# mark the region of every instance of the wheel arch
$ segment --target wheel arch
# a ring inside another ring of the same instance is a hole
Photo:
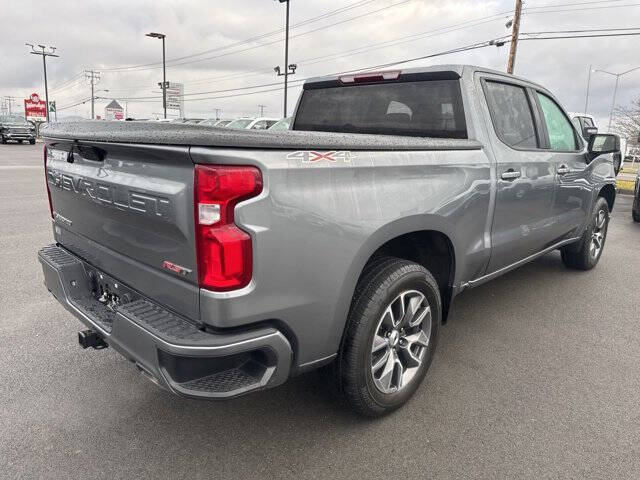
[[[611,184],[606,184],[601,187],[598,193],[597,197],[602,197],[607,201],[610,213],[614,207],[616,196],[616,192],[615,187]]]
[[[365,268],[370,261],[380,255],[396,256],[420,263],[430,270],[438,282],[441,289],[441,294],[443,309],[443,324],[447,317],[453,296],[453,287],[456,278],[457,258],[453,232],[453,228],[440,216],[415,216],[405,217],[382,227],[375,231],[360,248],[349,267],[334,314],[334,326],[339,334],[338,341],[342,342],[346,325],[347,318],[356,286]],[[446,250],[447,266],[445,274],[443,263],[439,264],[438,275],[432,271],[434,265],[433,260],[429,258],[428,251],[429,247],[434,245],[439,246],[438,252],[443,254]],[[416,247],[421,240],[428,243],[421,248]],[[334,346],[339,347],[340,343]]]

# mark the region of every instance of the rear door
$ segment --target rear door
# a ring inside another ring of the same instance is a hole
[[[554,227],[554,236],[561,239],[577,236],[576,230],[582,226],[590,208],[591,196],[591,190],[583,141],[580,133],[560,106],[548,93],[536,90],[535,95],[536,105],[539,110],[542,121],[541,128],[543,135],[543,146],[549,150],[550,160],[557,175],[556,193],[553,207]],[[580,122],[582,126],[593,126],[593,122],[588,117],[581,117]]]
[[[506,267],[542,250],[553,241],[554,235],[551,221],[555,181],[555,173],[549,154],[541,148],[542,137],[539,128],[539,115],[531,89],[525,84],[498,76],[481,78],[481,83],[485,94],[489,129],[493,128],[492,146],[496,163],[497,187],[495,208],[491,234],[492,242],[492,252],[487,273],[491,273]]]
[[[193,164],[186,147],[101,143],[48,141],[46,168],[54,215],[56,241],[101,270],[142,293],[190,317],[198,317],[198,298],[193,200]]]

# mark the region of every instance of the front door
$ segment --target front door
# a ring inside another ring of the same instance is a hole
[[[560,106],[550,96],[536,90],[536,102],[541,113],[544,138],[550,153],[550,159],[554,169],[557,174],[555,198],[553,206],[554,234],[557,240],[579,236],[578,230],[582,227],[591,206],[591,189],[589,181],[589,173],[582,138]]]

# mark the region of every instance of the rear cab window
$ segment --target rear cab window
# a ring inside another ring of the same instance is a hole
[[[538,149],[538,144],[534,120],[530,103],[527,97],[525,88],[517,85],[488,80],[485,84],[486,88],[486,97],[492,122],[496,133],[502,142],[515,149]]]
[[[402,75],[392,81],[346,84],[339,81],[330,81],[305,85],[295,118],[293,129],[298,130],[348,133],[381,134],[424,137],[467,139],[467,129],[463,105],[459,78],[435,79],[424,79],[424,75]]]

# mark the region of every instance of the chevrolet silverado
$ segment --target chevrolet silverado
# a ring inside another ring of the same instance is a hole
[[[325,366],[352,408],[364,415],[380,416],[403,405],[418,388],[433,358],[440,330],[457,295],[556,249],[569,269],[589,270],[599,263],[616,194],[611,154],[618,148],[616,136],[595,134],[586,143],[554,95],[540,85],[514,76],[473,66],[446,66],[323,77],[305,83],[288,132],[229,129],[197,125],[142,122],[90,122],[46,126],[44,164],[55,242],[39,251],[46,287],[67,310],[87,326],[78,336],[82,347],[115,348],[152,381],[178,395],[206,399],[228,398],[282,384],[292,376]]]

